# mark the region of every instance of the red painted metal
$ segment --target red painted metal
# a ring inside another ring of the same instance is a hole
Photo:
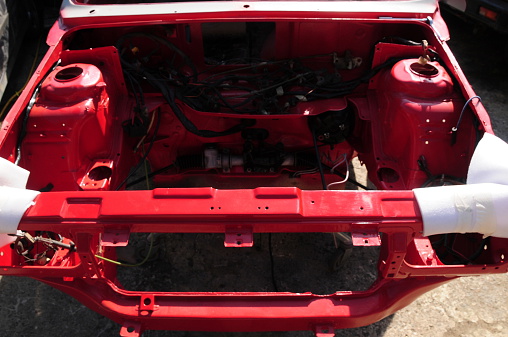
[[[238,10],[232,2],[230,11],[113,16],[81,17],[68,14],[86,5],[72,4],[64,5],[62,22],[54,26],[47,40],[51,47],[27,87],[6,118],[0,132],[0,155],[32,172],[26,188],[43,191],[22,217],[18,229],[31,235],[50,232],[62,236],[62,243],[76,249],[55,249],[47,259],[28,259],[8,244],[0,248],[0,274],[32,277],[66,292],[94,310],[123,325],[122,336],[138,336],[146,329],[233,331],[313,330],[318,336],[331,335],[332,330],[370,324],[399,310],[422,294],[458,276],[508,272],[506,239],[492,238],[479,255],[476,251],[483,242],[479,235],[456,236],[450,249],[457,255],[474,257],[471,261],[458,263],[444,252],[447,237],[424,237],[420,212],[411,188],[463,179],[480,133],[492,131],[488,116],[481,103],[466,112],[453,144],[451,132],[466,100],[475,95],[443,40],[424,14],[394,12],[391,18],[368,12],[289,11]],[[116,277],[116,266],[102,259],[116,259],[116,247],[128,245],[130,233],[224,233],[227,247],[252,247],[256,233],[292,233],[351,232],[353,245],[381,246],[375,283],[366,291],[340,291],[326,295],[280,292],[149,292],[124,290]],[[234,23],[233,36],[255,22],[271,23],[263,28],[275,27],[264,39],[258,56],[277,61],[263,68],[262,73],[277,73],[276,65],[288,59],[298,60],[309,74],[334,74],[342,81],[361,80],[352,89],[336,97],[292,101],[284,93],[314,94],[302,80],[279,88],[268,106],[278,112],[255,110],[267,101],[250,101],[242,107],[255,113],[230,109],[251,91],[262,90],[244,78],[255,77],[251,64],[211,64],[214,54],[204,43],[210,38],[202,23]],[[246,132],[205,137],[193,131],[152,82],[144,82],[148,75],[130,79],[124,53],[128,53],[144,67],[164,68],[166,60],[177,60],[184,53],[192,62],[182,58],[163,78],[176,89],[184,80],[189,87],[221,78],[221,99],[229,104],[200,106],[189,101],[203,94],[176,96],[173,102],[198,130],[227,130],[247,119],[256,124]],[[331,171],[346,174],[346,163],[356,156],[366,165],[370,179],[379,191],[344,191],[343,178]],[[143,149],[152,172],[159,172],[135,191],[125,180],[143,156]],[[317,135],[319,159],[326,167],[322,178],[331,190],[323,190],[320,173],[309,169],[309,157],[316,157],[309,119],[325,130]],[[390,40],[394,35],[406,39],[427,39],[431,52],[427,55],[424,47]],[[340,67],[336,61],[348,53],[362,61],[354,67]],[[148,128],[141,133],[133,127],[143,112]],[[424,66],[420,56],[440,55]],[[333,139],[336,130],[346,128],[345,137]],[[443,33],[438,11],[430,12]],[[325,129],[347,114],[342,124]],[[163,38],[171,44],[153,44]],[[25,115],[31,99],[35,102]],[[173,52],[176,45],[182,54]]]

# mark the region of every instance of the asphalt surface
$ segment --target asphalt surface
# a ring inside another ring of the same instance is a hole
[[[508,274],[500,274],[456,279],[422,296],[410,305],[391,316],[370,326],[353,329],[337,330],[337,336],[381,336],[390,337],[413,336],[508,336]],[[120,327],[116,324],[88,309],[75,300],[46,285],[31,279],[10,277],[0,277],[0,336],[24,336],[68,336],[81,337],[118,335]],[[485,32],[474,32],[473,27],[446,15],[449,24],[452,37],[450,45],[474,89],[480,97],[490,113],[496,134],[508,142],[508,62],[503,59],[502,51],[507,38]],[[148,331],[142,336],[168,336],[283,337],[313,336],[312,332],[242,333],[208,333],[157,331]],[[361,273],[354,273],[347,276],[353,281]],[[34,40],[26,50],[33,50]],[[358,257],[359,264],[366,256]]]

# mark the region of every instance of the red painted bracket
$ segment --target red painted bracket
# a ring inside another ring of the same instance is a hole
[[[102,237],[102,243],[101,241],[102,246],[114,247],[123,246],[127,246],[129,241],[130,231],[127,229],[106,229],[103,234]]]
[[[381,240],[380,236],[378,232],[352,232],[351,234],[353,246],[380,246],[381,244]]]
[[[253,232],[251,228],[228,228],[226,230],[224,244],[225,247],[252,247],[254,243],[253,238]]]
[[[141,336],[142,330],[142,326],[140,323],[136,322],[131,322],[127,321],[126,323],[125,321],[120,331],[120,336],[123,337],[137,337]]]
[[[314,330],[315,336],[318,337],[334,337],[335,335],[335,331],[333,325],[326,324],[324,325],[317,325]]]

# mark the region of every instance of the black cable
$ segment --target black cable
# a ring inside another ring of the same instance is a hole
[[[275,291],[275,292],[279,292],[279,291],[276,280],[275,275],[274,259],[273,255],[272,246],[272,233],[267,233],[270,235],[268,236],[269,242],[269,251],[271,267],[271,274],[272,284]]]
[[[210,138],[226,136],[240,132],[245,128],[254,126],[256,124],[256,120],[250,119],[244,119],[238,124],[230,128],[223,131],[200,130],[188,119],[180,108],[176,103],[174,99],[174,91],[168,88],[160,88],[162,92],[163,96],[173,111],[176,116],[186,129],[188,131],[196,135],[201,137]]]
[[[389,36],[387,37],[383,37],[380,42],[390,43],[406,45],[411,46],[421,46],[422,44],[422,42],[416,42],[411,40],[405,39],[401,37],[393,36]]]
[[[268,61],[228,70],[211,75],[197,83],[197,72],[193,66],[194,72],[192,86],[188,83],[190,78],[182,79],[183,83],[175,81],[175,87],[170,89],[162,89],[168,85],[162,83],[158,75],[149,74],[146,68],[137,64],[131,64],[122,57],[122,63],[140,75],[161,91],[179,119],[188,131],[203,137],[217,137],[234,133],[237,129],[230,131],[218,132],[205,130],[201,133],[174,103],[174,97],[178,98],[194,109],[201,111],[216,111],[220,106],[240,114],[263,114],[267,111],[278,114],[283,113],[301,99],[297,96],[302,96],[308,101],[340,97],[351,93],[360,85],[367,82],[382,68],[393,65],[402,58],[396,58],[390,59],[374,68],[359,78],[343,83],[338,77],[321,70],[312,70],[302,65],[299,58],[276,61]],[[175,46],[163,39],[147,34],[150,39],[168,45],[172,49],[178,50],[177,54],[184,58],[187,64],[191,65],[192,61],[181,51]],[[228,97],[223,95],[222,88],[242,90],[246,93]],[[140,34],[129,34],[119,39],[118,48],[127,37],[136,36]],[[252,75],[239,74],[245,70],[259,71]],[[238,109],[253,102],[254,109]],[[232,99],[247,98],[238,103],[231,103]],[[302,88],[296,92],[287,89],[296,86]],[[276,69],[266,72],[272,65],[281,65]],[[289,97],[290,102],[280,101],[280,97]],[[237,85],[242,81],[247,82],[248,86]],[[239,75],[229,75],[232,71]],[[333,54],[311,56],[313,57],[324,56]],[[247,127],[243,123],[240,128]],[[224,76],[214,80],[219,75]],[[195,95],[196,89],[200,91]]]
[[[16,151],[17,155],[14,163],[18,166],[21,159],[21,146],[24,139],[27,133],[27,125],[31,110],[35,102],[42,84],[47,77],[62,63],[60,59],[56,61],[48,72],[40,81],[37,85],[33,93],[25,110],[23,118],[17,140],[16,147]]]
[[[212,88],[217,96],[224,104],[224,106],[235,112],[246,113],[248,113],[248,111],[238,111],[237,108],[246,104],[252,101],[255,97],[253,96],[247,98],[240,103],[234,104],[236,105],[232,105],[228,102],[227,101],[217,87],[213,87]],[[257,110],[252,110],[250,111],[254,112]]]
[[[352,184],[365,190],[372,190],[372,189],[362,184],[351,178],[347,178],[349,179],[347,181]],[[346,175],[341,173],[342,172],[334,171],[333,170],[333,174],[337,175],[344,179],[346,178]],[[303,161],[307,162],[310,166],[315,165],[315,163],[311,162],[305,158],[301,157],[303,158],[297,158],[301,161]],[[331,167],[325,164],[321,163],[324,169],[329,170],[331,170]],[[324,145],[320,145],[318,146],[322,146]]]
[[[155,176],[165,172],[174,167],[175,167],[175,164],[172,163],[172,164],[166,166],[162,168],[148,174],[147,176],[141,177],[133,181],[126,184],[126,188],[128,188],[141,182],[145,180],[147,179],[145,178],[151,178]]]
[[[122,60],[122,64],[128,67],[132,70],[137,71],[140,76],[148,81],[153,86],[158,89],[159,89],[166,101],[186,130],[198,136],[207,138],[220,137],[237,133],[248,127],[251,127],[255,125],[256,121],[251,119],[244,119],[238,124],[230,128],[223,131],[199,130],[187,117],[176,103],[175,100],[175,94],[174,90],[168,87],[160,81],[152,74],[142,68],[136,69],[137,68],[124,60]]]
[[[309,123],[310,130],[312,134],[313,139],[314,149],[317,161],[319,171],[323,188],[323,190],[327,190],[327,186],[324,174],[323,164],[322,164],[318,147],[317,142],[317,140],[314,127]]]
[[[148,38],[154,41],[166,46],[180,56],[184,61],[191,69],[193,73],[192,77],[193,77],[194,81],[197,80],[197,76],[198,72],[194,64],[190,58],[181,50],[175,45],[169,41],[158,36],[148,33],[144,33],[139,32],[135,33],[131,33],[124,35],[118,40],[116,44],[116,48],[120,51],[124,48],[121,48],[124,41],[129,38],[135,37],[139,37]]]
[[[477,98],[479,101],[480,104],[482,100],[480,96],[474,96],[470,98],[469,98],[464,105],[460,113],[459,118],[455,127],[452,127],[451,133],[452,131],[451,145],[453,145],[456,143],[457,133],[463,117],[463,115],[467,107],[472,101],[473,99]]]
[[[152,113],[157,113],[157,120],[152,138],[150,142],[148,147],[143,156],[136,166],[130,172],[124,180],[117,186],[116,191],[120,190],[130,177],[134,175],[140,167],[141,167],[148,156],[155,142],[161,122],[161,117],[162,113],[160,111],[156,110]]]
[[[351,178],[348,178],[347,181],[348,182],[352,184],[365,190],[372,190],[372,189],[356,181]],[[342,172],[333,171],[333,173],[343,178],[344,180],[346,177],[346,175],[341,173]],[[323,164],[324,167],[331,170],[331,167],[327,167],[329,166]]]
[[[490,236],[485,238],[481,241],[481,242],[479,247],[476,252],[469,257],[469,261],[473,262],[475,260],[479,257],[484,250],[485,245],[487,245],[490,241]]]
[[[333,85],[329,85],[329,87],[319,86],[315,86],[307,91],[287,92],[286,95],[301,95],[305,96],[306,100],[310,101],[318,99],[327,99],[341,97],[351,93],[359,86],[364,83],[368,83],[370,79],[378,73],[382,69],[386,67],[390,67],[404,58],[391,58],[370,70],[359,78],[345,82],[340,82]],[[323,93],[319,91],[331,92],[329,93]]]
[[[444,248],[444,252],[440,252],[440,258],[444,260],[446,259],[447,255],[443,255],[443,253],[451,255],[455,260],[445,263],[454,265],[461,264],[474,264],[474,261],[481,255],[484,250],[484,246],[488,244],[490,240],[490,237],[484,238],[480,243],[476,251],[469,257],[467,257],[462,254],[458,252],[453,248],[457,235],[462,235],[455,233],[449,233],[447,234],[443,234],[443,238],[438,241],[432,243],[434,247],[440,247],[440,246]]]
[[[139,83],[129,72],[125,71],[124,70],[124,74],[128,79],[130,84],[133,92],[137,107],[140,108],[145,106],[143,91],[140,84]]]
[[[257,122],[254,120],[244,120],[238,124],[228,129],[223,131],[199,130],[185,115],[176,103],[174,91],[170,89],[151,73],[147,71],[142,67],[134,65],[121,58],[121,63],[128,68],[147,80],[151,85],[160,90],[163,96],[179,120],[188,131],[202,137],[208,138],[225,136],[237,133],[248,127],[252,126]],[[127,39],[133,37],[145,37],[162,44],[173,50],[177,54],[181,56],[187,65],[191,67],[193,73],[192,77],[195,82],[197,79],[197,70],[191,59],[177,47],[170,42],[155,35],[143,33],[131,33],[123,36],[119,39],[116,45],[118,50],[121,50],[122,43]]]
[[[21,159],[21,148],[23,141],[26,136],[27,132],[27,126],[30,113],[35,103],[41,84],[38,85],[34,91],[25,110],[24,116],[22,121],[21,126],[17,140],[16,149],[16,159],[14,164],[18,166]]]
[[[436,175],[431,176],[422,184],[422,188],[426,187],[435,186],[445,186],[445,182],[446,183],[453,185],[461,185],[465,184],[465,180],[461,178],[456,177],[442,174],[443,175]],[[439,184],[435,185],[432,184],[436,182]]]

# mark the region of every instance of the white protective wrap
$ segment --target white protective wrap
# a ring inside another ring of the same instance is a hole
[[[424,236],[448,233],[481,233],[485,236],[492,236],[508,238],[508,186],[497,184],[486,183],[480,184],[446,186],[414,189],[414,191],[423,219]]]
[[[425,236],[448,233],[482,233],[485,237],[490,236],[508,238],[508,144],[492,134],[485,133],[474,152],[470,165],[468,173],[467,185],[444,186],[440,187],[420,188],[413,190],[422,215],[424,232]]]
[[[485,133],[481,140],[478,144],[473,154],[468,171],[467,184],[492,183],[508,185],[508,144],[501,139],[491,134]]]
[[[41,192],[25,189],[29,174],[29,172],[0,157],[0,242],[9,241],[4,234],[15,234],[20,221],[26,210],[32,205],[35,197]]]

